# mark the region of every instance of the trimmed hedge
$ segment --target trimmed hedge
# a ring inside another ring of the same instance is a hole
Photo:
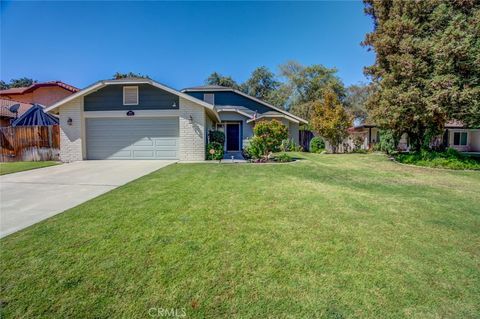
[[[400,163],[417,165],[420,166],[438,168],[444,168],[462,170],[468,169],[469,170],[480,170],[480,161],[474,159],[463,155],[454,149],[450,148],[443,152],[425,151],[410,153],[404,153],[395,155],[395,159]]]
[[[310,152],[314,153],[318,153],[322,152],[325,148],[325,144],[324,140],[320,137],[313,137],[310,142],[309,147],[310,148]]]

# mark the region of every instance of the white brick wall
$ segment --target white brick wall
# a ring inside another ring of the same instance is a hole
[[[59,109],[60,133],[60,159],[64,162],[69,162],[78,161],[83,159],[83,154],[82,149],[83,145],[82,138],[83,127],[84,123],[82,114],[83,108],[83,98],[81,97],[62,105]],[[72,125],[68,125],[67,122],[70,117],[72,120]]]
[[[205,160],[205,127],[206,119],[205,108],[192,102],[182,98],[180,98],[180,103],[179,108],[180,114],[179,118],[180,140],[180,160],[189,161],[201,161]],[[193,123],[190,123],[190,114],[193,119]]]

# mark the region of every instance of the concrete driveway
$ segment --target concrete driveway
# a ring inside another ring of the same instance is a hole
[[[177,161],[161,161],[157,160],[145,161],[136,160],[132,161],[82,161],[0,176],[0,238],[27,227],[47,218],[62,212],[147,174],[176,162]]]

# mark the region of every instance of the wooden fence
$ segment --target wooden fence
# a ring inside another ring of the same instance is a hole
[[[310,142],[314,135],[311,131],[305,130],[300,130],[299,133],[299,143],[302,147],[304,151],[309,151]]]
[[[59,160],[60,138],[59,134],[60,130],[58,125],[52,126],[30,126],[8,127],[0,127],[0,134],[1,145],[0,152],[0,162],[23,161],[34,161],[55,160]]]

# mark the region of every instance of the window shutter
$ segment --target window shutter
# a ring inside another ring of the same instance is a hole
[[[123,89],[123,104],[126,105],[138,105],[138,87],[136,86],[124,86]]]
[[[204,96],[203,100],[206,102],[211,104],[214,105],[214,94],[210,93],[205,93]]]
[[[467,145],[467,132],[462,132],[461,134],[460,145],[464,146]]]

